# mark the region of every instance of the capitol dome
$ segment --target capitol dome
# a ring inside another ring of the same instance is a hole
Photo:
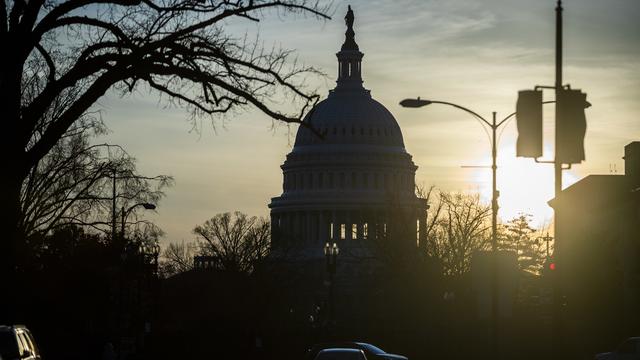
[[[272,246],[275,250],[283,246],[296,245],[312,257],[324,257],[322,249],[326,243],[336,243],[340,248],[365,247],[379,239],[387,239],[392,231],[390,217],[402,213],[407,225],[402,231],[415,234],[406,243],[416,247],[426,228],[426,200],[418,198],[415,193],[415,174],[417,167],[405,148],[401,130],[394,116],[363,87],[361,62],[364,55],[358,48],[353,29],[353,13],[350,8],[346,18],[347,24],[346,39],[338,54],[338,76],[335,88],[307,114],[297,132],[294,146],[281,167],[283,174],[282,194],[271,199],[269,206],[271,210]]]
[[[404,149],[403,137],[399,126],[392,114],[381,104],[372,98],[369,92],[363,89],[359,91],[339,91],[333,90],[327,98],[316,105],[303,120],[308,126],[300,126],[297,132],[294,151],[299,147],[319,144],[323,145],[336,144],[354,144],[375,145],[389,147],[395,147]],[[323,139],[311,131],[310,127],[323,134]]]

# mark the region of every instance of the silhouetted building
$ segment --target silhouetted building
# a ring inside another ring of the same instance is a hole
[[[640,331],[640,252],[640,142],[636,141],[625,146],[625,175],[589,175],[566,189],[556,198],[549,202],[556,212],[556,236],[558,240],[556,276],[560,276],[563,292],[566,296],[566,337],[574,340],[577,347],[589,342],[594,346],[603,341],[608,342],[617,341]]]
[[[423,295],[402,296],[402,291],[410,280],[403,279],[404,287],[396,291],[390,289],[397,281],[397,275],[391,271],[416,263],[419,229],[426,229],[426,199],[417,198],[415,191],[415,174],[417,167],[405,148],[400,127],[392,114],[363,87],[361,60],[363,55],[355,41],[353,12],[350,8],[345,18],[347,26],[346,39],[338,54],[338,77],[336,87],[307,114],[298,130],[294,146],[281,167],[284,175],[283,193],[271,200],[272,259],[285,269],[289,299],[280,304],[284,311],[278,317],[299,324],[300,328],[309,329],[336,336],[366,338],[373,333],[389,331],[391,314],[400,319],[398,312],[403,311],[415,321],[414,307],[394,308],[388,298],[393,293],[394,299],[422,299]],[[336,244],[340,255],[335,256],[324,247],[326,243]],[[421,284],[431,283],[418,271],[421,275]],[[289,334],[294,337],[300,330]]]
[[[294,146],[281,167],[284,175],[283,193],[270,201],[273,247],[292,246],[305,249],[305,256],[322,258],[325,242],[337,242],[340,248],[361,247],[392,232],[390,215],[398,215],[398,211],[414,220],[406,231],[411,231],[415,245],[418,223],[420,228],[425,228],[427,201],[416,197],[414,176],[417,167],[405,149],[401,129],[392,114],[381,104],[372,98],[369,91],[363,87],[361,60],[364,54],[359,50],[353,29],[353,13],[350,9],[346,19],[347,25],[346,40],[337,54],[338,62],[337,86],[329,92],[328,97],[312,109],[304,119],[305,126],[299,126]]]

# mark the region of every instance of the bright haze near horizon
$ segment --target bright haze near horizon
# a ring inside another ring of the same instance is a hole
[[[334,1],[330,20],[323,21],[313,17],[266,13],[260,23],[238,18],[226,28],[231,36],[255,38],[257,33],[266,48],[274,46],[295,50],[298,60],[318,68],[327,74],[326,78],[309,78],[308,82],[324,99],[335,84],[337,61],[335,55],[344,40],[346,7],[350,3],[355,13],[356,40],[364,56],[362,68],[365,88],[395,116],[402,130],[406,148],[417,165],[416,182],[427,187],[433,185],[445,191],[479,192],[488,203],[491,193],[491,171],[484,168],[465,168],[461,166],[490,165],[490,141],[477,120],[460,110],[436,104],[419,109],[404,109],[397,104],[404,98],[415,97],[452,102],[468,107],[490,120],[492,110],[501,119],[514,111],[518,90],[530,89],[537,85],[553,85],[555,73],[555,1],[504,0],[376,1]],[[218,213],[238,210],[248,214],[267,217],[269,199],[282,193],[282,173],[280,167],[293,144],[297,127],[276,123],[257,110],[199,122],[198,131],[193,131],[185,109],[164,106],[157,96],[140,89],[136,94],[121,99],[113,92],[99,101],[103,116],[112,133],[97,140],[120,144],[137,159],[140,172],[146,175],[168,174],[175,177],[176,185],[168,189],[155,214],[147,215],[167,232],[161,242],[192,241],[192,228]],[[640,2],[636,0],[565,0],[564,5],[564,83],[585,91],[592,106],[587,110],[586,161],[563,173],[565,187],[589,174],[624,173],[623,146],[640,138]],[[552,210],[545,203],[553,197],[553,172],[551,166],[515,157],[516,125],[513,120],[499,132],[498,159],[499,218],[506,221],[522,213],[532,214],[535,226],[541,226],[552,219]],[[553,156],[553,105],[545,106],[545,159]],[[545,100],[553,100],[553,93],[545,91]]]

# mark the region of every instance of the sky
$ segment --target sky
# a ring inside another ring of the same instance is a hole
[[[337,62],[335,55],[344,39],[344,17],[348,3],[354,10],[356,39],[364,56],[362,67],[365,86],[375,98],[390,110],[402,129],[406,148],[417,165],[416,183],[446,191],[479,192],[487,202],[491,194],[491,169],[462,167],[490,165],[490,142],[478,121],[460,110],[436,104],[419,109],[403,109],[398,104],[403,98],[414,97],[458,103],[490,119],[494,110],[499,120],[514,112],[518,90],[530,89],[537,85],[554,85],[555,0],[503,0],[354,0],[332,2],[331,20],[321,20],[308,16],[288,16],[266,13],[259,24],[242,18],[228,24],[226,31],[233,36],[258,35],[268,48],[273,45],[295,50],[298,59],[323,71],[328,76],[309,79],[310,83],[324,98],[335,85]],[[175,177],[175,185],[168,189],[156,212],[148,215],[166,232],[162,243],[194,240],[192,229],[218,213],[238,210],[251,215],[267,217],[270,198],[281,194],[282,176],[280,167],[293,144],[297,127],[276,123],[255,109],[223,119],[202,120],[196,132],[183,109],[166,107],[150,94],[139,92],[122,98],[112,92],[100,101],[104,119],[111,130],[109,135],[98,140],[121,145],[138,160],[138,169],[145,175],[167,174]],[[623,147],[630,142],[640,140],[640,4],[639,0],[564,0],[564,83],[583,90],[592,106],[587,110],[586,161],[563,173],[565,187],[590,174],[624,174]],[[531,159],[515,158],[516,125],[510,120],[500,134],[498,148],[498,183],[501,219],[508,220],[521,213],[533,214],[534,226],[544,226],[552,217],[552,211],[545,203],[553,197],[553,173],[551,165],[537,164]],[[553,105],[544,105],[545,159],[553,156]],[[545,91],[544,100],[553,100],[553,92]]]

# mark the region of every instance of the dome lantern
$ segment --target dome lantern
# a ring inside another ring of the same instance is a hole
[[[360,49],[355,41],[355,33],[353,29],[354,17],[354,13],[349,5],[348,11],[345,17],[345,22],[347,26],[347,29],[345,33],[345,40],[340,51],[336,55],[338,59],[338,71],[337,90],[346,88],[355,89],[365,89],[362,87],[361,62],[364,54],[358,50]]]

